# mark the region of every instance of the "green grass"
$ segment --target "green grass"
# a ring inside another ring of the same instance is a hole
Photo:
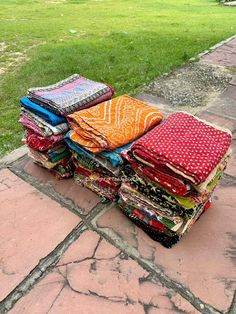
[[[18,99],[26,93],[28,87],[41,86],[58,81],[73,73],[79,73],[92,79],[106,82],[112,85],[116,90],[118,95],[124,93],[134,94],[138,87],[169,71],[214,44],[236,33],[236,10],[228,7],[219,6],[215,0],[81,0],[68,0],[63,3],[51,3],[41,0],[0,0],[0,42],[4,42],[8,45],[0,59],[0,66],[12,52],[22,52],[28,47],[34,46],[26,52],[29,60],[17,66],[11,66],[0,81],[0,155],[4,154],[21,144],[22,128],[18,123],[19,111]],[[77,30],[71,34],[70,30]]]

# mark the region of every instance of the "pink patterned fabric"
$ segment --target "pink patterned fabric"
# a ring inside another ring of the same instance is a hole
[[[37,125],[37,124],[24,115],[22,113],[19,120],[19,121],[27,130],[31,130],[32,132],[30,133],[35,133],[42,137],[46,138],[50,141],[53,143],[55,143],[63,140],[65,135],[65,133],[60,134],[56,135],[47,136],[47,137],[45,135],[42,131]]]

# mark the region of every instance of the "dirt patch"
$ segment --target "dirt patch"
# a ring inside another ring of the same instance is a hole
[[[29,48],[26,49],[22,52],[16,52],[9,49],[8,45],[4,42],[0,42],[0,77],[11,68],[16,66],[28,60],[26,53]]]
[[[144,92],[152,94],[152,95],[161,97],[169,101],[174,106],[192,106],[190,107],[206,106],[210,100],[217,97],[227,86],[232,77],[232,75],[225,69],[221,67],[201,63],[200,61],[195,63],[191,63],[178,69],[166,76],[164,76],[154,81],[148,86],[144,88]]]
[[[24,63],[29,60],[29,58],[27,54],[29,50],[31,50],[40,44],[35,44],[29,46],[22,51],[21,52],[12,50],[10,46],[9,46],[4,42],[0,42],[0,78],[7,72],[11,71],[9,70],[14,70],[14,68]],[[40,45],[45,44],[45,42],[41,42]]]

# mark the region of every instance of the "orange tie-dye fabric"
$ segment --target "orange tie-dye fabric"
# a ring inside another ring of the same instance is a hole
[[[100,152],[106,150],[112,150],[131,142],[138,138],[161,121],[163,117],[162,113],[157,109],[127,95],[123,95],[101,103],[93,107],[76,112],[67,116],[69,122],[72,130],[70,139],[85,147],[90,151],[95,152]]]

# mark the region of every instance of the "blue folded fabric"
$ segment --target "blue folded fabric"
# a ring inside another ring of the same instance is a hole
[[[53,113],[37,104],[33,102],[28,98],[26,97],[24,97],[20,99],[20,102],[22,106],[40,117],[53,126],[55,126],[61,123],[67,122],[66,118],[59,116],[54,113]]]
[[[94,155],[95,157],[97,155],[106,159],[110,162],[113,167],[117,167],[123,164],[124,163],[124,159],[121,157],[120,153],[124,150],[130,147],[133,143],[125,144],[127,145],[118,148],[112,151],[105,151],[97,154],[91,153],[93,152],[88,152],[75,142],[70,139],[70,132],[72,131],[70,131],[66,134],[65,139],[65,140],[69,147],[82,157],[89,159],[94,159]]]

